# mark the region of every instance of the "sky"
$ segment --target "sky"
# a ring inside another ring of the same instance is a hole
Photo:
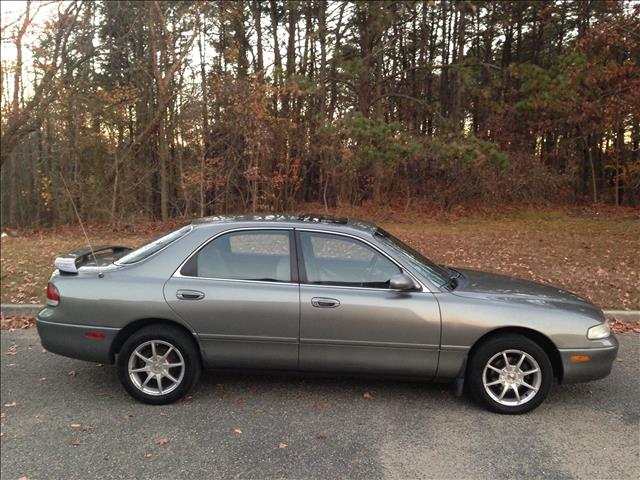
[[[2,0],[0,3],[0,18],[2,27],[18,20],[25,11],[27,2],[24,0]],[[14,27],[17,27],[20,23],[18,22],[2,32],[2,41],[0,55],[3,61],[13,61],[16,57],[16,50],[11,40]],[[53,13],[58,7],[58,2],[40,1],[33,1],[31,8],[32,15],[38,10],[34,21],[36,25],[41,22]],[[26,64],[31,57],[29,50],[29,44],[35,36],[28,33],[24,43],[23,56]]]
[[[23,60],[23,82],[24,92],[28,95],[32,88],[32,56],[30,48],[37,37],[39,26],[43,24],[46,19],[54,15],[57,9],[66,2],[33,0],[31,6],[32,26],[27,31],[23,40],[22,56]],[[20,27],[27,4],[26,0],[0,0],[0,23],[3,29],[0,47],[0,59],[3,65],[12,65],[16,59],[16,50],[13,40],[14,29]],[[2,94],[2,102],[9,101],[13,94],[13,82],[9,81],[6,85],[6,89]]]

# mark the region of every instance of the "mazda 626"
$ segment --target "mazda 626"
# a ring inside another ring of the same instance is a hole
[[[184,397],[197,381],[202,368],[308,372],[406,378],[455,382],[458,393],[467,390],[476,401],[495,412],[516,414],[532,410],[542,403],[554,384],[596,380],[609,375],[619,346],[600,309],[585,299],[562,289],[496,274],[438,265],[379,227],[367,222],[311,215],[273,216],[216,217],[200,219],[136,249],[110,245],[83,249],[59,257],[48,287],[47,306],[38,314],[37,325],[43,346],[51,352],[92,362],[116,365],[121,384],[135,399],[152,404],[165,404]]]

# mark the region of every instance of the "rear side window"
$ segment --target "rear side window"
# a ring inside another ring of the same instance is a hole
[[[131,264],[142,260],[148,257],[169,245],[185,235],[193,228],[189,225],[188,225],[163,236],[152,241],[135,250],[120,258],[116,263],[119,264]]]
[[[286,282],[292,282],[292,274],[291,253],[292,249],[290,232],[285,230],[259,230],[232,232],[221,236],[208,243],[189,259],[179,272],[185,276],[222,279]]]

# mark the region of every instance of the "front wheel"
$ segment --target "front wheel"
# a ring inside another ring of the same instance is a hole
[[[529,412],[541,404],[549,393],[553,380],[553,369],[547,354],[539,345],[526,337],[519,335],[510,334],[490,339],[478,347],[471,357],[467,375],[467,380],[471,394],[477,402],[494,412],[506,414],[519,414]]]
[[[171,403],[185,396],[196,382],[201,370],[199,354],[193,338],[179,329],[166,325],[155,325],[140,329],[125,341],[118,355],[118,373],[120,381],[131,396],[145,403],[158,405]]]

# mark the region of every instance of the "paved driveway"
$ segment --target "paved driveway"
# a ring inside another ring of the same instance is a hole
[[[33,330],[2,333],[2,428],[1,477],[8,480],[26,476],[31,479],[146,478],[474,478],[640,478],[640,334],[622,334],[620,357],[611,376],[596,383],[555,387],[545,404],[529,415],[514,417],[487,413],[465,398],[456,398],[448,385],[369,380],[204,374],[191,400],[164,407],[151,407],[134,402],[121,390],[113,367],[74,361],[43,351]]]

